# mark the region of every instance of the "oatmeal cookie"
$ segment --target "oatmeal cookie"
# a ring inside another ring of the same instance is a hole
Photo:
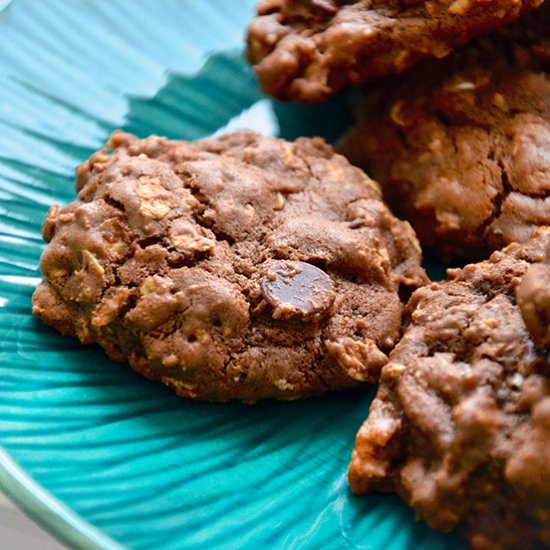
[[[414,293],[407,308],[408,326],[381,374],[381,383],[367,419],[358,434],[349,470],[349,479],[353,492],[395,491],[432,527],[443,530],[457,529],[475,550],[517,550],[550,545],[550,366],[547,349],[537,348],[524,321],[515,296],[531,269],[543,266],[550,247],[550,228],[541,228],[529,242],[511,245],[480,263],[449,271],[449,280],[425,286]]]
[[[264,91],[281,100],[293,100],[308,103],[321,102],[348,85],[361,83],[383,76],[399,73],[424,58],[441,58],[472,38],[496,29],[513,21],[523,13],[541,4],[544,0],[376,0],[262,0],[259,5],[257,15],[248,28],[248,60],[253,65]]]
[[[107,147],[77,169],[78,200],[63,208],[52,206],[42,230],[48,244],[41,259],[43,281],[34,293],[33,310],[44,322],[84,343],[99,343],[114,360],[127,360],[137,372],[170,385],[181,396],[214,401],[236,399],[251,402],[266,398],[294,399],[377,380],[381,368],[400,333],[402,307],[399,291],[425,283],[419,246],[409,224],[395,219],[381,200],[378,186],[320,139],[300,139],[292,143],[251,133],[237,133],[192,143],[172,141],[156,137],[141,140],[128,134],[114,133]]]
[[[378,88],[366,92],[363,122],[344,139],[341,150],[354,163],[364,167],[380,182],[386,198],[397,214],[410,220],[423,245],[445,261],[455,258],[480,259],[510,243],[527,240],[537,227],[550,224],[550,64],[550,3],[513,25],[476,41],[443,61],[426,63]]]

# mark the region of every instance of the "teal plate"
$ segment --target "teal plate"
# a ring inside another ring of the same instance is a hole
[[[373,390],[332,395],[304,402],[214,405],[180,400],[164,387],[141,379],[125,366],[110,362],[99,348],[80,346],[37,322],[30,314],[31,295],[39,277],[38,264],[43,245],[40,235],[41,222],[50,204],[72,201],[74,167],[102,145],[111,131],[119,126],[143,136],[155,133],[188,140],[226,130],[249,128],[289,138],[319,133],[334,141],[351,120],[344,97],[323,106],[309,108],[273,103],[258,91],[252,73],[242,59],[243,33],[254,7],[253,1],[199,0],[0,0],[0,351],[0,487],[27,512],[73,548],[261,548],[462,549],[455,537],[430,531],[395,496],[352,497],[346,483],[346,469],[356,431],[367,414]]]

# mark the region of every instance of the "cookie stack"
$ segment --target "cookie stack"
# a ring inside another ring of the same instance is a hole
[[[214,401],[303,398],[367,383],[380,383],[367,420],[358,434],[348,475],[353,492],[395,491],[435,529],[457,530],[473,548],[482,550],[550,547],[550,211],[550,8],[540,0],[385,0],[263,0],[248,30],[248,56],[265,91],[278,99],[317,104],[349,85],[366,83],[360,121],[341,141],[338,154],[320,138],[290,142],[244,131],[190,143],[114,132],[108,144],[77,169],[77,199],[65,208],[51,207],[42,229],[47,245],[41,260],[43,279],[33,297],[33,312],[63,334],[101,345],[112,359],[126,361],[144,376],[167,384],[183,397]],[[444,261],[480,261],[448,272],[448,280],[431,284],[422,268],[422,248]]]
[[[443,260],[484,260],[449,272],[447,281],[429,284],[415,292],[405,308],[405,331],[381,372],[379,388],[366,421],[358,434],[348,476],[353,492],[395,491],[432,527],[445,530],[457,529],[475,549],[529,548],[550,543],[550,364],[547,357],[550,340],[550,87],[550,7],[527,1],[480,2],[473,0],[411,2],[329,1],[296,2],[264,1],[249,31],[249,56],[265,89],[277,98],[319,102],[347,85],[372,81],[365,88],[360,122],[343,139],[339,149],[355,164],[362,167],[378,181],[393,212],[411,222],[424,249]]]

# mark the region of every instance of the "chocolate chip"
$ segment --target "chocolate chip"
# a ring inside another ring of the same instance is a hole
[[[330,309],[335,297],[332,280],[324,271],[308,263],[297,261],[278,261],[270,267],[267,273],[262,277],[261,284],[262,293],[266,302],[272,309],[272,318],[277,319],[298,319],[304,321],[316,321]]]

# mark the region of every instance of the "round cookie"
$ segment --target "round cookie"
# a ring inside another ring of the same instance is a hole
[[[380,385],[366,421],[358,433],[349,470],[349,479],[353,492],[395,491],[432,527],[446,531],[456,528],[475,550],[517,550],[550,546],[550,367],[547,348],[537,351],[515,298],[518,287],[533,268],[539,268],[550,250],[550,228],[541,228],[529,242],[511,245],[480,263],[449,271],[449,281],[430,284],[416,291],[407,307],[408,322],[403,336],[382,371]]]
[[[427,63],[366,93],[364,118],[361,124],[347,135],[341,148],[351,161],[368,169],[381,184],[386,198],[397,214],[411,221],[423,245],[445,261],[455,258],[480,259],[512,242],[525,241],[537,227],[550,224],[550,75],[548,71],[550,56],[550,5],[546,5],[512,25],[490,36],[479,39],[442,62]]]
[[[128,134],[114,133],[107,147],[93,156],[77,170],[78,199],[64,208],[52,207],[42,228],[47,245],[40,264],[44,279],[33,296],[33,312],[62,333],[76,337],[83,343],[99,343],[114,360],[127,360],[137,372],[170,385],[181,396],[214,401],[236,399],[251,402],[266,398],[295,399],[377,380],[381,368],[400,333],[402,307],[399,292],[425,283],[419,246],[410,225],[393,217],[381,200],[378,186],[319,139],[300,139],[292,143],[251,133],[237,133],[187,144],[156,137],[141,140]]]
[[[513,21],[521,14],[542,4],[543,0],[406,0],[389,0],[382,2],[362,0],[263,0],[259,3],[257,16],[251,23],[248,30],[248,59],[254,68],[264,90],[278,99],[312,103],[321,102],[348,85],[361,83],[380,77],[401,72],[425,57],[443,58],[456,47],[479,35],[489,32]]]

